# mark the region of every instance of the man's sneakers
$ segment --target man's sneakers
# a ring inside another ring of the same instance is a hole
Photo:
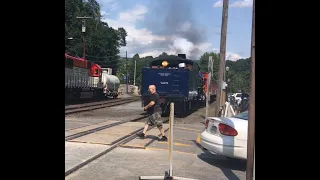
[[[139,138],[144,139],[145,138],[145,134],[142,132],[143,133],[138,133],[136,134]]]
[[[145,138],[145,134],[143,133],[138,133],[136,134],[140,139],[144,139]],[[158,140],[160,141],[168,141],[167,137],[165,136],[161,136],[163,137]]]
[[[158,141],[168,141],[167,137],[166,136],[162,136],[162,138]]]

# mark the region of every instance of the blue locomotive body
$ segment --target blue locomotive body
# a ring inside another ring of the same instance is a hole
[[[185,113],[196,108],[200,105],[200,96],[202,93],[202,89],[200,88],[202,79],[199,72],[199,68],[198,64],[190,60],[185,59],[178,56],[168,56],[166,57],[159,57],[152,61],[149,67],[142,68],[142,85],[141,89],[142,105],[145,106],[149,101],[149,97],[148,86],[152,84],[156,86],[156,90],[160,97],[161,105],[163,114],[168,114],[170,111],[170,103],[173,102],[175,103],[175,114],[180,115]]]

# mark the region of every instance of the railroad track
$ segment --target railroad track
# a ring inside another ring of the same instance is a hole
[[[122,137],[121,137],[112,143],[111,146],[102,152],[83,162],[65,172],[65,177],[76,171],[82,167],[86,165],[100,157],[108,153],[117,147],[130,141],[137,137],[137,135],[135,134],[142,132],[144,128],[145,127],[142,127],[137,130],[132,132],[129,134]],[[148,116],[143,116],[138,118],[130,120],[118,122],[99,127],[91,129],[86,131],[80,132],[76,134],[70,135],[65,137],[65,141],[67,141],[83,136],[108,128],[123,124],[129,122],[134,122],[148,118]],[[165,123],[169,121],[170,120],[166,119],[162,122]],[[148,130],[152,129],[155,127],[149,127]]]
[[[143,116],[141,117],[129,120],[121,121],[106,125],[84,131],[74,134],[70,135],[65,137],[65,141],[67,141],[83,136],[99,131],[103,130],[107,128],[113,127],[119,125],[129,122],[135,122],[146,119],[149,116]],[[144,129],[142,128],[138,130]]]
[[[87,111],[89,111],[102,108],[115,106],[124,104],[140,100],[140,98],[138,97],[132,97],[134,98],[130,98],[116,99],[112,101],[111,100],[107,101],[103,101],[90,103],[83,104],[71,105],[65,106],[65,115],[75,113]]]

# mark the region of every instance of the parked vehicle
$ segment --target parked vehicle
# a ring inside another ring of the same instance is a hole
[[[247,160],[247,142],[248,120],[248,111],[244,111],[246,112],[239,113],[232,117],[208,117],[205,124],[205,130],[201,133],[200,138],[200,144],[206,149],[210,152],[212,152],[231,158]]]
[[[237,104],[239,105],[241,101],[241,99],[242,93],[236,93],[232,95],[234,96],[232,97],[234,97]]]

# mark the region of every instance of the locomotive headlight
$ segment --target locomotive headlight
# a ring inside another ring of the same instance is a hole
[[[185,63],[180,63],[178,64],[179,68],[184,68],[185,67]]]
[[[163,67],[166,67],[169,63],[167,61],[163,61],[162,64]]]

